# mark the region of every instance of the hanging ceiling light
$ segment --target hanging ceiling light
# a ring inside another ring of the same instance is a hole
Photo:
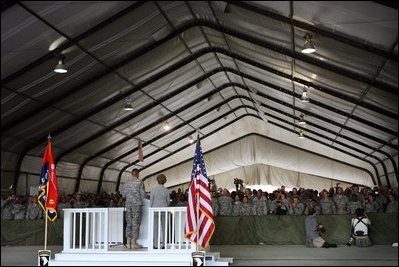
[[[191,136],[189,136],[189,143],[192,143],[190,144],[194,143],[194,138]]]
[[[133,110],[134,108],[132,106],[131,101],[129,97],[125,98],[125,103],[124,110],[129,111]]]
[[[306,121],[304,119],[304,114],[301,114],[300,117],[299,123],[298,124],[302,126],[306,125]]]
[[[300,129],[298,136],[299,139],[304,139],[305,138],[304,135],[303,131],[301,130]]]
[[[307,93],[307,89],[304,87],[302,95],[300,99],[300,102],[307,103],[309,102],[309,97]]]
[[[307,33],[306,33],[305,37],[304,35],[305,43],[302,50],[301,51],[302,53],[309,54],[314,53],[316,51],[315,47],[313,43],[313,36],[311,34]]]
[[[169,131],[171,128],[171,127],[168,122],[169,121],[165,121],[163,124],[163,128],[165,131]]]
[[[64,65],[65,56],[63,54],[59,54],[58,57],[58,63],[54,69],[54,72],[59,73],[66,73],[67,71],[67,70]]]

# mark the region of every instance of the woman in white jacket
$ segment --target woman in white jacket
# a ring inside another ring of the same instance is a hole
[[[157,179],[158,185],[151,191],[150,198],[150,207],[168,207],[170,202],[170,197],[168,189],[164,185],[167,180],[165,174],[158,174]],[[156,212],[154,218],[154,231],[153,240],[154,248],[159,249],[165,246],[164,242],[165,228],[165,216],[166,212]],[[161,214],[160,219],[160,227],[158,226],[159,218],[159,213]],[[159,231],[160,235],[157,235]]]

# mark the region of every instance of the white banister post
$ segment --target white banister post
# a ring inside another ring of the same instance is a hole
[[[154,224],[154,212],[152,208],[149,208],[148,218],[149,222],[148,233],[148,251],[153,251],[153,234],[154,228],[153,230]]]
[[[64,238],[63,243],[63,247],[64,251],[70,250],[71,248],[71,214],[70,210],[64,210],[64,225],[63,234]]]
[[[73,238],[72,236],[73,241],[72,248],[75,249],[76,247],[76,213],[74,210],[72,214],[73,218],[72,232]]]
[[[176,225],[175,224],[175,212],[177,212],[173,210],[172,213],[171,231],[171,239],[172,249],[175,249],[176,247],[175,233],[175,229]]]
[[[81,210],[79,213],[79,250],[83,249],[82,248],[82,237],[83,233],[82,229],[83,227],[82,228],[83,219],[82,221],[83,217],[82,212]]]
[[[158,225],[157,233],[157,246],[159,250],[160,247],[161,231],[161,213],[158,209],[157,214],[157,227]]]
[[[86,212],[86,217],[85,232],[85,248],[88,249],[89,237],[89,231],[90,233],[89,224],[89,218],[90,220],[89,214],[90,214],[88,209]]]
[[[96,239],[96,211],[93,212],[92,221],[92,249],[95,249]]]
[[[102,249],[103,237],[103,214],[100,210],[99,215],[99,224],[98,237],[99,249]]]
[[[108,251],[108,242],[109,238],[108,240],[109,226],[109,211],[107,207],[105,210],[104,208],[105,216],[105,232],[104,230],[105,236],[104,244],[105,248],[105,251]]]
[[[178,234],[179,250],[183,249],[182,248],[183,239],[182,236],[182,229],[181,231],[182,226],[181,224],[182,212],[180,209],[178,212],[178,230],[177,228]]]
[[[167,249],[167,245],[168,233],[168,211],[166,210],[163,212],[165,213],[164,218],[164,223],[163,227],[164,235],[164,244],[163,244],[165,248],[166,249]]]

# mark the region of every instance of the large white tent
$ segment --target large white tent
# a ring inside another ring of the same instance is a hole
[[[398,10],[387,3],[359,1],[329,2],[307,1],[194,1],[141,2],[127,1],[2,1],[1,26],[1,75],[2,79],[1,100],[1,190],[15,189],[18,194],[25,194],[38,184],[42,157],[48,134],[51,133],[60,190],[70,194],[79,191],[97,192],[117,190],[132,168],[139,168],[148,192],[155,184],[155,176],[162,171],[169,177],[166,186],[176,188],[189,182],[195,145],[187,141],[199,131],[208,174],[221,187],[231,187],[235,176],[243,179],[246,184],[270,184],[322,189],[336,184],[385,185],[398,187]],[[306,33],[311,35],[317,52],[310,54],[301,53]],[[68,73],[60,74],[52,71],[63,54]],[[138,161],[138,141],[143,143],[144,162]],[[310,99],[308,104],[299,100],[306,89]],[[127,100],[134,106],[132,111],[123,110]],[[303,113],[306,126],[297,125]],[[165,132],[162,127],[167,122],[172,128]],[[300,131],[304,133],[305,139],[297,139]]]

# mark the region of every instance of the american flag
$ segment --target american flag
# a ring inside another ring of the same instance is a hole
[[[42,162],[42,166],[39,185],[38,203],[45,212],[47,208],[47,216],[50,221],[54,221],[57,217],[57,211],[56,211],[58,203],[58,187],[56,173],[51,144],[50,137],[48,137],[48,141],[45,150]]]
[[[203,248],[207,246],[212,236],[215,229],[215,225],[213,215],[211,198],[205,166],[202,153],[200,141],[198,135],[197,140],[190,186],[189,188],[186,218],[185,229],[185,234],[186,238],[199,245]],[[198,197],[199,199],[199,213],[197,217],[197,213]]]

